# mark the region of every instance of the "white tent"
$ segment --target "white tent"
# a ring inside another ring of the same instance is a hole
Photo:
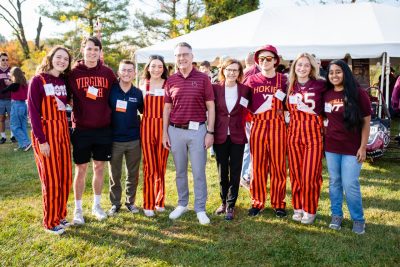
[[[249,52],[254,50],[261,45],[272,44],[276,46],[280,55],[285,59],[293,59],[299,52],[306,52],[313,53],[323,59],[344,58],[346,54],[350,54],[352,58],[380,58],[385,51],[389,57],[400,57],[400,8],[388,5],[369,3],[360,3],[358,4],[350,4],[280,7],[267,7],[203,29],[136,51],[135,55],[137,63],[146,63],[150,55],[157,54],[164,56],[166,62],[174,62],[173,49],[176,44],[184,41],[192,45],[195,58],[195,61],[207,60],[212,61],[218,56],[228,56],[241,59]]]

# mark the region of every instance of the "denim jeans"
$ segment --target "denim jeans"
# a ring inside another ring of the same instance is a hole
[[[26,146],[30,144],[30,140],[28,136],[27,129],[27,106],[25,102],[26,101],[20,101],[12,100],[11,105],[10,123],[10,127],[14,135],[18,142],[19,147],[21,148]]]
[[[245,127],[246,132],[246,136],[248,140],[248,143],[245,144],[244,153],[243,157],[242,166],[241,177],[245,177],[245,178],[250,180],[251,176],[252,168],[251,162],[250,145],[250,139],[249,141],[250,135],[251,124],[250,122],[246,122],[246,129]]]
[[[345,195],[347,204],[350,214],[352,220],[361,222],[365,221],[363,212],[362,201],[359,179],[362,164],[358,162],[356,156],[339,154],[328,152],[325,151],[329,175],[329,192],[331,204],[331,211],[332,215],[343,216],[342,206],[343,200],[343,192]]]

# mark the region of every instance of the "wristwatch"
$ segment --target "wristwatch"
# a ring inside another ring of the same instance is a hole
[[[207,133],[213,135],[214,135],[214,132],[207,130]]]

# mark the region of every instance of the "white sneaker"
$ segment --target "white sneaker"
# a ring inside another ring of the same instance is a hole
[[[164,212],[165,210],[165,208],[163,207],[155,206],[155,210],[158,212]]]
[[[188,211],[187,205],[186,207],[182,206],[178,206],[169,214],[169,218],[173,220],[178,218],[186,212]]]
[[[85,224],[84,218],[83,215],[83,211],[80,209],[75,209],[74,212],[73,224],[76,225],[81,225]]]
[[[303,215],[303,210],[299,209],[294,209],[294,213],[292,217],[293,220],[299,222],[301,222]]]
[[[96,218],[96,219],[100,221],[106,219],[107,217],[107,215],[101,207],[100,205],[96,205],[92,207],[92,216],[93,214]]]
[[[203,212],[197,212],[197,217],[199,221],[200,224],[205,225],[210,223],[210,220],[207,215],[206,212],[202,211]]]
[[[58,235],[62,235],[65,231],[65,229],[60,226],[56,226],[50,229],[45,229],[46,232],[52,234]]]
[[[301,223],[304,224],[313,224],[314,220],[315,220],[316,214],[312,214],[305,212],[304,213],[304,214],[301,220]]]
[[[144,215],[148,217],[152,217],[156,215],[155,214],[153,210],[149,210],[143,209]]]

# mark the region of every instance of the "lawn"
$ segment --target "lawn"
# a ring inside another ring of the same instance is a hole
[[[199,225],[193,209],[178,220],[172,222],[167,215],[177,203],[177,196],[174,178],[174,167],[170,156],[166,181],[167,197],[166,202],[168,212],[159,214],[154,218],[147,218],[142,213],[133,215],[124,210],[117,216],[101,222],[96,221],[90,213],[92,200],[91,179],[87,180],[84,198],[85,225],[80,227],[72,227],[61,237],[46,234],[41,225],[42,215],[41,190],[32,151],[26,153],[13,151],[14,145],[8,143],[0,146],[0,266],[68,266],[72,265],[111,266],[235,266],[305,265],[310,266],[316,265],[400,266],[400,160],[384,158],[372,163],[364,163],[361,175],[362,190],[367,226],[365,235],[357,236],[351,232],[352,224],[346,207],[342,230],[336,231],[327,228],[330,218],[328,188],[328,176],[325,167],[323,174],[324,181],[319,206],[317,219],[314,225],[306,226],[292,221],[291,216],[293,211],[290,200],[290,184],[288,178],[286,199],[290,217],[283,219],[275,218],[269,204],[261,216],[251,218],[247,216],[247,210],[250,206],[249,192],[244,189],[240,189],[235,221],[229,222],[211,213],[220,205],[215,159],[209,158],[207,165],[208,191],[207,213],[211,216],[211,224],[206,226]],[[108,175],[103,192],[102,204],[105,209],[111,208],[108,198]],[[142,206],[142,180],[140,180],[136,204]],[[73,195],[71,191],[68,218],[72,220],[73,202]],[[193,195],[190,195],[190,207],[193,208]]]

